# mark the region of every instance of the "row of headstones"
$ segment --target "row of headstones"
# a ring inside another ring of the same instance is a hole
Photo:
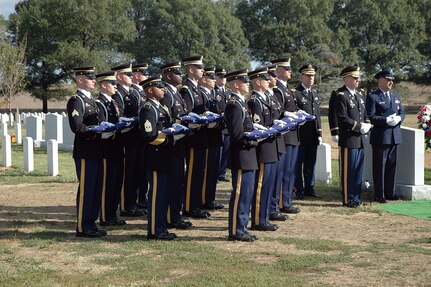
[[[58,144],[56,140],[51,139],[46,142],[47,152],[47,168],[49,176],[58,176]],[[33,139],[29,137],[25,137],[23,143],[23,153],[24,167],[24,171],[29,172],[34,171],[34,143]],[[12,164],[11,135],[2,135],[2,167],[10,167]]]

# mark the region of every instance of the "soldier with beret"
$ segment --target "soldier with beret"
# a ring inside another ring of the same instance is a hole
[[[232,173],[232,185],[233,189],[229,203],[229,240],[235,240],[252,242],[258,238],[249,233],[247,228],[250,212],[250,205],[253,195],[255,179],[255,172],[258,167],[256,153],[257,141],[244,138],[244,134],[253,130],[253,123],[249,112],[246,103],[249,90],[249,80],[246,69],[227,73],[225,76],[232,93],[225,110],[225,121],[230,137],[231,143],[229,167]]]
[[[164,97],[165,91],[165,87],[160,77],[151,77],[140,83],[143,87],[144,91],[148,98],[140,111],[139,117],[140,121],[140,131],[142,138],[147,144],[145,152],[147,177],[150,185],[148,195],[148,223],[147,227],[148,231],[147,239],[170,240],[176,238],[176,234],[167,232],[167,220],[168,202],[167,198],[173,172],[173,162],[174,154],[173,143],[174,141],[173,136],[167,135],[161,132],[164,128],[170,127],[172,123],[172,117],[168,108],[164,107],[160,104],[160,100]]]
[[[136,204],[137,198],[139,171],[139,151],[142,144],[138,127],[131,127],[133,128],[123,130],[122,137],[125,155],[124,166],[124,185],[120,199],[120,215],[125,216],[134,217],[143,216],[145,213],[138,209]],[[121,116],[129,118],[137,117],[139,108],[139,100],[135,95],[131,94],[130,90],[132,83],[132,69],[130,64],[123,64],[110,69],[116,72],[117,90],[113,97],[113,98],[118,104]]]
[[[215,201],[215,197],[217,182],[220,159],[220,149],[222,145],[222,125],[215,122],[208,124],[207,134],[208,144],[205,156],[205,166],[204,179],[201,196],[201,204],[203,209],[215,210],[224,208],[224,205]],[[222,111],[214,89],[216,82],[215,67],[206,67],[203,76],[199,81],[200,85],[200,92],[208,102],[208,110],[216,114],[221,115]]]
[[[204,175],[205,159],[205,151],[208,146],[207,129],[206,125],[202,125],[194,130],[192,135],[187,138],[187,152],[186,189],[185,202],[183,208],[183,215],[189,217],[201,219],[210,217],[210,213],[201,209],[201,198]],[[202,56],[198,55],[184,58],[182,62],[187,74],[187,79],[185,83],[180,89],[180,93],[186,104],[188,112],[193,112],[199,115],[203,115],[208,109],[209,102],[201,92],[198,85],[199,81],[202,77],[204,71],[203,67]]]
[[[132,64],[132,84],[130,88],[130,92],[138,101],[138,110],[140,106],[141,107],[146,100],[146,96],[142,88],[139,83],[145,80],[149,77],[148,64]],[[145,159],[144,155],[145,149],[145,145],[141,144],[139,148],[138,154],[139,164],[139,170],[138,183],[137,181],[138,188],[137,207],[144,210],[146,209],[146,196],[148,189],[148,182],[146,178],[145,169]]]
[[[392,90],[394,78],[392,71],[388,69],[383,69],[374,76],[377,80],[378,89],[367,95],[366,102],[366,106],[367,114],[373,126],[370,136],[370,144],[372,145],[373,161],[373,179],[375,195],[375,200],[381,203],[385,203],[387,199],[392,200],[397,200],[398,198],[395,194],[395,186],[396,178],[395,178],[397,158],[397,153],[398,145],[402,142],[400,126],[405,117],[405,112],[401,102],[401,96]]]
[[[257,152],[258,170],[256,175],[255,192],[253,196],[251,214],[251,229],[266,231],[274,231],[278,229],[278,226],[269,222],[269,208],[275,183],[276,171],[276,165],[278,160],[277,143],[277,139],[272,136],[258,143]],[[269,86],[269,79],[267,67],[255,69],[248,73],[253,90],[252,94],[247,103],[252,116],[253,123],[261,125],[266,128],[271,127],[275,118],[274,113],[273,101],[270,96],[265,93]]]
[[[215,88],[217,105],[221,111],[221,115],[224,115],[225,108],[231,92],[226,86],[226,77],[225,79],[226,70],[222,67],[217,67],[215,71],[216,77],[216,84]],[[226,175],[228,160],[229,147],[230,141],[229,134],[226,128],[222,129],[222,139],[223,145],[220,152],[221,152],[219,169],[218,174],[218,181],[224,182],[228,182]]]
[[[306,64],[300,68],[299,72],[301,73],[300,79],[301,83],[298,86],[295,93],[298,109],[315,116],[315,120],[308,121],[299,128],[300,142],[296,171],[296,177],[295,181],[296,195],[298,199],[302,199],[306,196],[313,197],[319,197],[315,192],[315,168],[317,153],[317,146],[322,143],[322,135],[320,111],[320,106],[321,102],[319,97],[315,90],[312,90],[314,79],[317,69],[316,65]]]
[[[103,165],[102,161],[103,153],[103,145],[100,135],[90,130],[91,126],[99,125],[101,122],[97,105],[90,92],[95,87],[96,79],[94,72],[94,67],[80,67],[74,69],[77,88],[77,93],[68,100],[67,105],[67,111],[70,128],[75,135],[74,140],[73,156],[75,163],[76,171],[79,182],[77,197],[77,217],[76,236],[95,238],[106,235],[105,231],[98,228],[95,222],[98,218],[101,202]]]
[[[343,204],[353,208],[358,207],[361,203],[361,195],[364,158],[364,144],[365,136],[371,127],[366,115],[365,104],[363,96],[358,92],[360,72],[359,66],[348,66],[340,72],[344,82],[344,87],[337,90],[335,102],[335,109],[339,127],[339,139],[338,144],[340,148],[340,178],[343,200]]]
[[[168,227],[180,229],[186,229],[191,227],[192,223],[183,219],[181,213],[185,195],[185,168],[186,146],[186,138],[181,138],[175,142],[173,147],[174,151],[173,165],[174,165],[171,183],[171,187],[168,196],[168,206],[167,221]],[[165,92],[164,96],[160,101],[161,106],[168,108],[172,116],[172,120],[182,125],[182,121],[178,118],[185,115],[188,113],[185,101],[184,100],[179,93],[178,86],[182,83],[181,62],[174,62],[163,65],[160,69],[162,73],[162,79],[165,85]]]
[[[284,166],[281,168],[283,173],[281,193],[273,199],[281,212],[294,214],[300,212],[299,208],[293,206],[293,192],[296,174],[296,168],[299,146],[299,128],[295,128],[284,135],[284,139],[286,152]],[[291,78],[292,71],[291,68],[291,58],[280,58],[271,61],[276,67],[275,73],[276,79],[276,87],[274,88],[274,92],[282,106],[283,116],[297,117],[295,114],[298,110],[296,98],[294,95],[294,90],[289,87],[288,82]]]
[[[102,134],[103,148],[104,155],[103,160],[103,185],[101,206],[100,221],[100,226],[117,226],[127,224],[124,220],[118,218],[117,214],[123,182],[124,164],[124,153],[121,138],[121,132],[118,131],[107,137],[103,136],[107,134]],[[114,71],[96,74],[97,81],[99,85],[99,96],[96,102],[99,108],[100,116],[101,120],[114,124],[118,123],[120,115],[118,104],[112,98],[117,89],[116,82],[116,76]]]

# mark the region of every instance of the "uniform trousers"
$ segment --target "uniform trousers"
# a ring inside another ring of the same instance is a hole
[[[352,148],[340,147],[340,161],[341,165],[340,172],[340,179],[344,198],[343,199],[343,203],[347,199],[347,203],[361,204],[362,175],[363,173],[364,156],[364,152],[362,148]]]
[[[187,164],[186,176],[187,183],[186,181],[185,203],[184,201],[183,211],[190,212],[197,209],[201,207],[201,195],[204,177],[205,159],[205,154],[206,149],[196,148],[189,148],[186,158]]]
[[[251,215],[251,220],[252,226],[257,226],[263,224],[268,223],[269,219],[269,212],[270,204],[272,197],[272,191],[275,185],[276,170],[276,166],[277,162],[271,163],[259,163],[259,169],[256,174],[255,185],[255,192],[253,196],[252,202]]]
[[[375,199],[383,199],[387,198],[389,199],[395,195],[395,178],[397,159],[397,149],[398,145],[377,145],[372,145],[373,159],[373,179],[375,195]]]
[[[293,195],[293,191],[295,183],[296,173],[296,169],[299,147],[300,146],[290,145],[286,145],[286,152],[284,166],[283,170],[282,189],[279,205],[280,205],[280,208],[284,208],[291,207],[293,204],[292,199]]]
[[[77,232],[87,232],[97,227],[95,223],[98,217],[101,203],[102,185],[102,178],[103,172],[102,159],[74,159],[75,163],[76,171],[79,182],[76,205],[77,205]]]
[[[141,147],[139,147],[139,152],[138,150],[139,155],[139,159],[138,184],[138,192],[137,203],[139,203],[146,206],[148,188],[149,184],[147,178],[145,162],[145,151],[146,147],[145,145]]]
[[[223,146],[219,149],[221,150],[220,155],[220,161],[218,175],[218,179],[222,179],[226,178],[226,174],[228,163],[229,154],[230,146],[230,135],[226,134],[222,134]]]
[[[158,235],[167,231],[167,217],[168,203],[167,199],[168,189],[170,185],[170,181],[172,177],[172,172],[151,171],[147,171],[147,177],[150,185],[149,187],[147,207],[148,209],[148,215],[147,213],[148,221],[147,230],[149,235]]]
[[[250,210],[250,206],[253,195],[255,180],[255,170],[250,170],[232,169],[232,183],[233,191],[232,191],[229,203],[229,221],[228,223],[229,235],[241,235],[247,233],[247,227],[249,219]]]
[[[284,153],[279,155],[279,161],[276,162],[275,171],[276,177],[275,175],[275,180],[274,187],[271,194],[272,199],[271,197],[270,209],[269,213],[272,214],[280,212],[280,198],[282,189],[283,169],[286,159],[286,154]]]
[[[124,185],[123,190],[121,196],[121,211],[128,211],[133,210],[136,206],[138,186],[139,171],[140,163],[139,151],[140,151],[139,147],[131,145],[126,145],[124,151],[125,151],[124,170]]]
[[[210,147],[206,149],[206,155],[204,180],[202,188],[201,204],[208,204],[215,201],[216,186],[217,186],[218,171],[220,156],[220,147]]]
[[[182,220],[181,211],[183,205],[185,193],[185,158],[184,154],[180,153],[174,153],[173,168],[171,183],[170,185],[171,187],[168,192],[168,205],[169,203],[167,218],[167,223],[171,224],[172,223],[179,222]]]
[[[297,194],[302,194],[309,195],[314,193],[315,179],[315,167],[317,155],[317,145],[310,146],[306,146],[300,145],[299,149],[296,170],[296,174],[295,185]]]
[[[103,159],[103,180],[102,197],[101,204],[100,221],[103,222],[109,221],[115,219],[117,216],[117,210],[119,205],[122,187],[123,185],[124,163],[124,159]]]

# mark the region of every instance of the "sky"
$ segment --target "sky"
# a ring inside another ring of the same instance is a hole
[[[14,11],[15,5],[15,4],[19,2],[19,0],[0,0],[0,14],[6,18],[8,18],[9,14],[10,14]]]

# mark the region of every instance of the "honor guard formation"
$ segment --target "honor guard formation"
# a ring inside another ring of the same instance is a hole
[[[107,232],[97,226],[119,227],[126,224],[125,217],[147,217],[147,239],[172,240],[178,236],[167,229],[190,229],[193,225],[190,219],[211,219],[211,211],[226,208],[216,200],[216,182],[227,182],[226,170],[230,168],[232,189],[228,209],[228,240],[252,242],[259,238],[248,230],[275,231],[279,228],[275,221],[284,221],[301,210],[293,205],[293,198],[319,197],[315,189],[315,170],[317,147],[323,142],[320,111],[321,98],[313,88],[317,67],[311,63],[300,67],[300,84],[293,89],[288,85],[292,75],[290,58],[274,59],[268,67],[259,67],[252,71],[245,69],[227,72],[223,67],[203,67],[203,56],[197,55],[161,66],[157,75],[150,75],[146,64],[123,64],[101,73],[95,74],[95,67],[74,68],[77,93],[68,100],[67,109],[70,126],[75,135],[73,155],[78,179],[76,236],[95,238],[106,236]],[[342,70],[341,75],[345,85],[332,92],[329,105],[329,121],[332,140],[339,144],[339,156],[342,205],[353,208],[360,206],[364,153],[364,140],[369,134],[373,152],[373,175],[376,201],[383,203],[388,199],[397,199],[394,193],[397,147],[401,142],[400,122],[405,118],[400,96],[392,90],[394,76],[390,70],[383,70],[376,74],[378,89],[365,97],[359,88],[360,70],[359,66],[349,66]],[[97,83],[99,93],[96,100],[92,94]]]

